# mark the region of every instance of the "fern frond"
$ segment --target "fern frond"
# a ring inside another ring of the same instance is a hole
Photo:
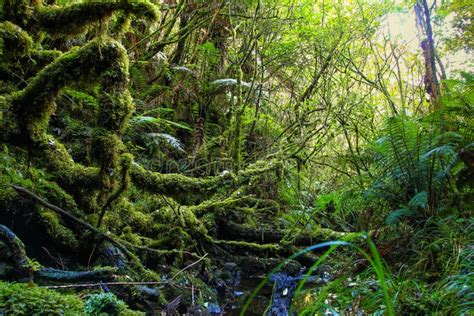
[[[159,139],[163,139],[165,141],[175,149],[176,149],[182,152],[185,152],[183,143],[180,140],[173,136],[169,134],[163,133],[148,133],[146,134],[157,142],[159,142]]]

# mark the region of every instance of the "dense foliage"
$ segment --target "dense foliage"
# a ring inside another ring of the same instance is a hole
[[[474,78],[472,58],[474,5],[464,0],[427,1],[237,0],[166,0],[122,1],[2,0],[0,4],[0,279],[0,310],[6,314],[47,314],[132,315],[142,313],[216,314],[230,312],[234,304],[243,313],[278,315],[297,314],[470,314],[474,309],[472,208],[473,204],[474,154],[473,124]],[[259,295],[258,277],[274,283],[272,295]]]

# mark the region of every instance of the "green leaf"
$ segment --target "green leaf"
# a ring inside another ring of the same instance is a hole
[[[403,217],[408,217],[414,214],[413,210],[406,208],[401,208],[389,213],[386,219],[386,223],[389,225],[395,225],[399,223]]]
[[[408,206],[411,210],[415,211],[419,209],[423,209],[427,207],[428,203],[428,196],[426,192],[424,191],[421,192],[417,194],[409,201]]]

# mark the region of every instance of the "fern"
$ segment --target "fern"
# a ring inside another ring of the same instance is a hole
[[[383,135],[372,146],[375,156],[375,167],[377,178],[369,188],[367,194],[373,198],[386,201],[391,208],[396,210],[390,213],[386,219],[388,224],[396,224],[403,218],[430,214],[440,207],[442,200],[448,198],[456,189],[451,180],[453,171],[459,163],[458,149],[464,138],[459,133],[451,132],[443,132],[435,125],[425,127],[422,121],[407,117],[397,116],[388,119],[383,130]]]
[[[158,139],[162,139],[166,141],[171,147],[185,153],[184,146],[180,140],[173,136],[169,134],[163,133],[148,133],[147,135],[153,139],[158,143]]]
[[[162,126],[173,127],[190,131],[192,131],[192,128],[185,124],[175,122],[165,119],[156,117],[146,116],[136,116],[130,120],[130,124],[132,127],[138,125],[150,125],[159,127]]]
[[[222,87],[225,86],[233,86],[238,84],[238,79],[226,78],[224,79],[218,79],[211,82],[210,84],[216,88]],[[248,88],[252,87],[252,85],[250,83],[241,81],[240,84],[242,86]]]

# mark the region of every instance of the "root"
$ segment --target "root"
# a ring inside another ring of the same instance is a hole
[[[4,242],[9,250],[10,254],[10,257],[14,264],[15,272],[24,277],[27,277],[28,279],[32,279],[34,270],[31,264],[29,259],[26,254],[25,247],[23,243],[10,229],[3,225],[0,225],[0,240]]]

